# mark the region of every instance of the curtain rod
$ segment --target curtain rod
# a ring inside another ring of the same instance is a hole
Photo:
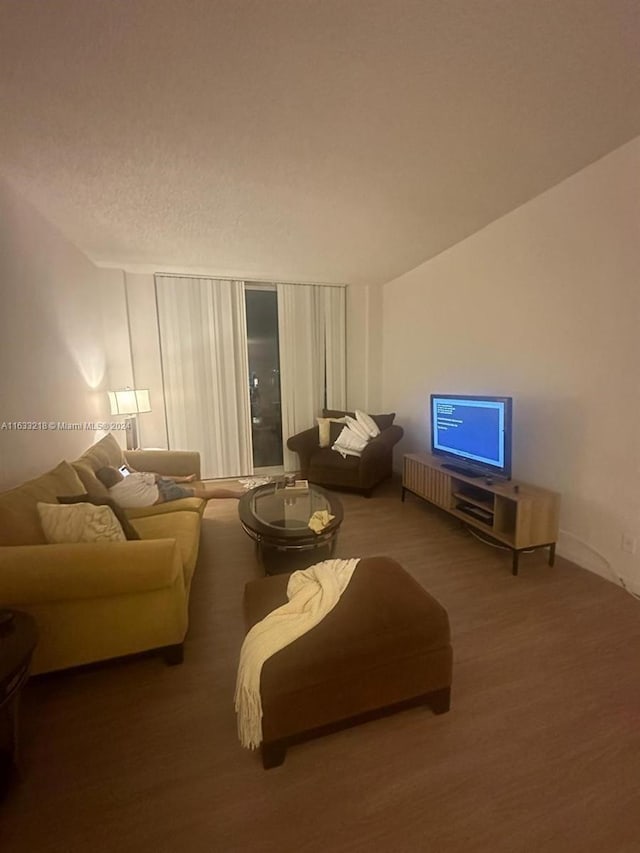
[[[179,274],[160,272],[152,274],[156,277],[182,278],[189,279],[218,279],[230,281],[243,281],[244,283],[271,284],[285,284],[302,285],[345,288],[349,286],[347,283],[330,283],[303,281],[284,281],[262,278],[222,275],[213,275]]]

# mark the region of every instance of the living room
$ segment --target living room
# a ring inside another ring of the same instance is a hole
[[[638,607],[618,586],[640,594],[638,470],[638,261],[639,76],[629,3],[614,4],[561,2],[540,13],[540,4],[481,12],[421,12],[415,4],[376,3],[370,8],[278,3],[272,17],[257,4],[217,4],[220,33],[240,14],[243,32],[261,62],[272,61],[273,107],[290,134],[292,113],[309,121],[284,149],[282,135],[263,135],[270,160],[250,161],[247,135],[219,132],[214,159],[226,163],[213,192],[192,147],[185,115],[177,109],[181,81],[158,56],[172,34],[196,66],[213,47],[171,3],[162,8],[176,33],[144,2],[118,23],[125,6],[114,6],[114,20],[72,3],[20,4],[7,11],[2,64],[9,95],[0,151],[2,407],[1,421],[109,421],[107,389],[142,382],[154,392],[158,373],[147,373],[154,272],[168,272],[282,281],[347,284],[347,407],[395,414],[406,433],[394,456],[399,473],[403,454],[429,449],[428,397],[434,392],[510,394],[514,399],[514,476],[561,493],[559,556],[604,580],[590,591],[608,604],[619,594],[622,609]],[[11,488],[83,452],[102,433],[1,431],[0,490]],[[75,692],[73,726],[81,726],[93,686],[102,680],[101,702],[119,707],[118,727],[127,725],[119,690],[137,681],[129,666],[122,682],[116,668],[42,683],[38,694],[61,731],[65,689]],[[27,708],[26,759],[39,791],[68,783],[83,806],[77,785],[33,764],[49,754],[34,709]],[[196,579],[218,600],[220,626],[237,604],[253,567]],[[208,509],[230,567],[252,559],[226,528],[237,522],[232,506]],[[277,55],[280,46],[304,80],[322,51],[327,42],[336,72],[304,91],[286,88],[292,70]],[[229,81],[216,108],[244,92],[251,112],[258,68],[227,79],[221,53],[210,75]],[[347,496],[345,512],[362,521],[363,531],[345,531],[345,545],[360,546],[381,505]],[[292,803],[301,775],[276,783],[267,775],[250,785],[263,810],[272,796]],[[454,535],[416,505],[407,506],[416,550],[426,547],[419,525],[436,538]],[[201,666],[214,641],[205,631],[204,599],[196,600],[192,617],[194,653]],[[45,849],[114,849],[113,841],[84,823],[71,842]],[[172,673],[144,664],[140,687],[170,716],[172,708],[158,699],[159,681],[169,690]],[[139,418],[143,446],[166,446],[161,412]],[[367,761],[357,787],[371,783],[389,817],[395,795],[372,784],[379,770]],[[228,226],[195,219],[192,210],[208,210],[202,195],[214,196]],[[227,677],[238,652],[240,618],[223,641]],[[462,574],[481,543],[462,545],[454,538],[448,561],[459,557]],[[168,149],[163,127],[175,111],[185,148]],[[191,848],[197,850],[216,837],[199,814]],[[404,533],[397,486],[382,507]],[[556,582],[535,556],[525,583]],[[308,149],[315,171],[299,152],[325,119],[331,131]],[[429,116],[415,110],[421,98],[443,125],[439,136],[428,133]],[[95,743],[87,731],[65,742],[72,753]],[[444,59],[461,71],[444,98]],[[367,122],[348,120],[357,100],[366,94]],[[401,55],[414,59],[430,49],[434,57],[426,66],[402,64]],[[144,102],[161,84],[172,104]],[[224,849],[270,849],[267,841],[249,848],[225,836]],[[194,797],[203,808],[210,795],[199,776]],[[35,813],[20,799],[14,826]],[[500,849],[481,842],[432,849]],[[367,63],[379,64],[390,82],[386,90]],[[240,37],[226,46],[249,63]],[[112,791],[109,826],[114,827],[120,805]],[[500,560],[494,556],[478,575],[485,582]],[[430,573],[428,580],[447,597],[447,582]],[[369,801],[359,820],[375,819],[376,801]],[[381,849],[421,849],[391,845],[381,827]],[[399,716],[384,735],[386,744],[403,722]],[[186,745],[193,758],[200,746],[192,732]],[[181,785],[193,782],[181,756]],[[403,163],[424,168],[407,179]],[[322,763],[323,751],[316,745],[307,755]],[[346,803],[331,821],[349,820]],[[449,562],[428,551],[444,574]],[[265,49],[259,33],[269,33],[273,49]],[[132,755],[120,760],[136,777]],[[136,147],[147,135],[157,141],[148,148]],[[231,205],[232,186],[245,213]],[[206,257],[197,253],[208,238],[212,246]],[[127,61],[118,73],[111,55]],[[607,414],[614,396],[625,402]],[[397,796],[417,797],[410,786]],[[40,739],[29,756],[29,737]],[[207,542],[200,561],[212,556]],[[631,734],[627,750],[639,748]]]

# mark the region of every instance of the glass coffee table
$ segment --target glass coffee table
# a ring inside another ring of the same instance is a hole
[[[255,541],[258,557],[267,575],[305,568],[333,555],[339,529],[343,519],[343,510],[339,499],[318,486],[310,484],[308,490],[302,493],[285,489],[281,483],[269,483],[250,490],[240,498],[238,506],[239,518],[245,532]],[[316,533],[307,525],[314,512],[325,510],[334,517],[320,533]]]

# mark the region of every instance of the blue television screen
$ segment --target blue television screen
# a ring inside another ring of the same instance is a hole
[[[493,473],[506,478],[511,476],[511,430],[512,398],[500,397],[433,394],[431,398],[431,448],[433,453],[447,458],[452,463],[444,465],[469,476],[478,476],[484,473]]]

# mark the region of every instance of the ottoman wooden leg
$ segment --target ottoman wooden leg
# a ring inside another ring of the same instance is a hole
[[[263,768],[266,770],[279,766],[283,764],[286,756],[286,746],[284,741],[276,741],[269,743],[262,742],[261,748]]]
[[[430,707],[434,714],[442,714],[448,712],[450,709],[450,702],[451,688],[447,687],[427,694],[426,698],[426,702]]]

